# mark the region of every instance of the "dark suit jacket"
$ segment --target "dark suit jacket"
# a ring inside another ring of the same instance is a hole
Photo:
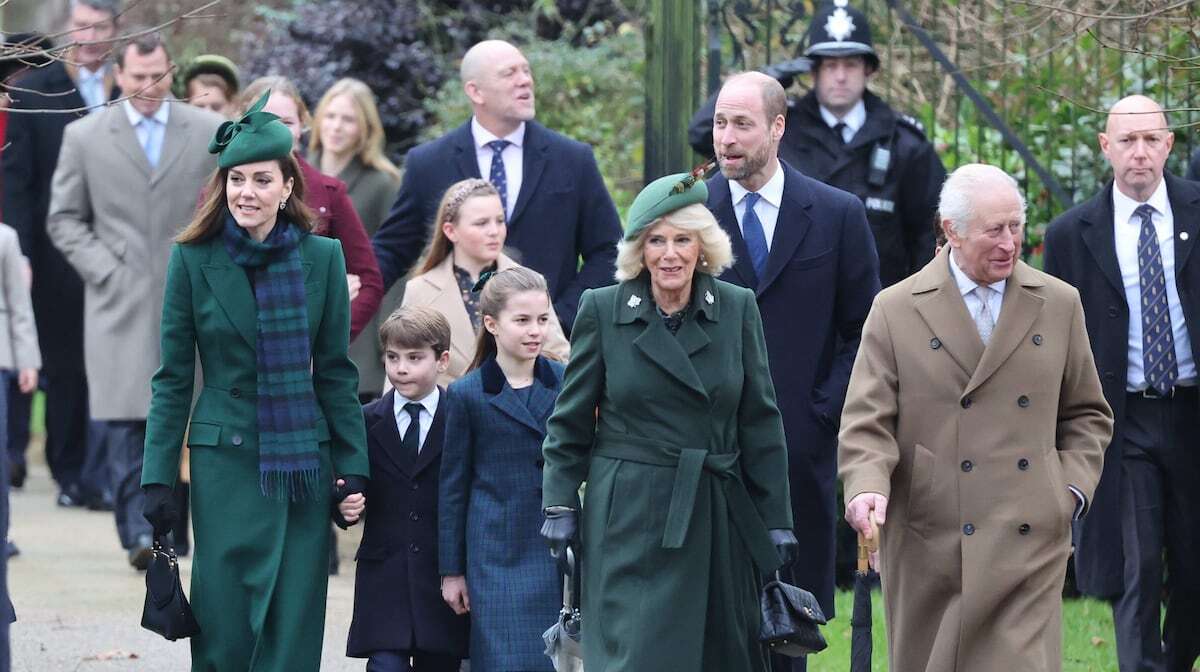
[[[32,290],[40,341],[45,354],[60,361],[67,359],[82,372],[83,366],[83,286],[79,276],[49,239],[46,228],[52,178],[56,167],[66,124],[87,115],[83,113],[31,113],[9,112],[4,149],[0,153],[3,172],[2,207],[4,221],[17,231],[23,255],[30,259],[35,279]],[[18,86],[31,91],[13,92],[12,108],[19,110],[68,110],[82,108],[85,104],[61,62],[54,62],[42,68],[29,70],[18,80]]]
[[[1105,454],[1103,471],[1086,518],[1076,525],[1076,583],[1083,592],[1100,597],[1112,597],[1122,592],[1124,586],[1120,507],[1121,454],[1128,369],[1128,327],[1129,313],[1115,248],[1112,195],[1112,181],[1096,196],[1061,215],[1050,224],[1045,237],[1044,270],[1078,288],[1083,306],[1089,338],[1107,402],[1112,408],[1115,421],[1113,439]],[[1200,185],[1165,173],[1168,196],[1174,216],[1175,279],[1193,349],[1200,341],[1200,261],[1190,256],[1200,233]]]
[[[608,193],[589,146],[566,137],[532,121],[526,123],[522,185],[508,226],[506,246],[520,253],[511,255],[520,263],[545,275],[563,329],[569,333],[583,289],[612,284],[616,252],[615,245],[622,235],[618,213]],[[409,271],[426,246],[444,190],[457,181],[480,175],[469,121],[448,134],[412,149],[406,157],[404,176],[396,202],[372,241],[386,289]]]
[[[363,538],[358,550],[353,619],[348,636],[347,656],[367,657],[375,650],[401,650],[467,656],[468,616],[457,616],[442,599],[437,562],[438,521],[437,506],[442,447],[445,433],[445,390],[441,395],[433,421],[416,463],[410,463],[401,453],[401,439],[393,412],[395,391],[391,390],[380,399],[364,406],[364,419],[367,431],[371,478],[368,494],[372,511],[366,518]]]
[[[827,617],[833,614],[835,520],[839,517],[836,496],[836,441],[837,429],[862,327],[880,285],[875,245],[862,202],[852,195],[807,177],[780,161],[785,177],[783,199],[763,279],[757,281],[734,211],[728,180],[719,174],[708,181],[708,206],[732,241],[736,262],[720,279],[755,289],[762,317],[769,358],[788,445],[790,486],[797,537],[811,542],[793,566],[795,582],[816,595]]]

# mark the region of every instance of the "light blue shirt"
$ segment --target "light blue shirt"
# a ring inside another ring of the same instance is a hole
[[[960,267],[957,260],[957,254],[955,250],[951,250],[950,257],[950,269],[965,303],[973,322],[982,308],[982,301],[974,290],[979,284],[969,277]],[[995,324],[999,324],[1001,310],[1007,279],[1003,279],[995,283],[988,285],[993,291],[989,299],[988,307]]]
[[[1127,391],[1140,391],[1147,388],[1144,369],[1140,274],[1138,258],[1138,243],[1141,226],[1140,217],[1134,217],[1134,211],[1142,204],[1125,195],[1114,184],[1113,191],[1115,249],[1129,313]],[[1178,371],[1177,384],[1188,385],[1194,383],[1197,373],[1192,350],[1176,282],[1173,214],[1164,179],[1146,203],[1155,209],[1152,220],[1160,250],[1164,277],[1168,280],[1165,284]]]
[[[782,165],[777,163],[774,175],[756,192],[760,197],[753,208],[761,224],[769,252],[777,225],[782,199],[785,181]],[[736,181],[730,180],[729,185],[737,222],[744,235],[743,221],[745,214],[746,202],[745,198],[750,193],[746,188]]]
[[[151,167],[156,168],[160,158],[165,135],[165,130],[169,117],[169,105],[164,103],[149,117],[145,117],[133,107],[129,100],[124,100],[122,106]]]
[[[76,88],[88,109],[88,114],[92,114],[103,110],[108,98],[105,88],[105,77],[109,66],[104,64],[94,71],[82,66],[78,67]]]
[[[423,445],[431,428],[440,398],[440,389],[435,386],[430,394],[416,402],[423,407],[419,414],[418,453]],[[394,406],[393,410],[400,436],[404,437],[411,423],[411,415],[404,409],[405,405],[413,401],[404,397],[397,392],[394,396]]]

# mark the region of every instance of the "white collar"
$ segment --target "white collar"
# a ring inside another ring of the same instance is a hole
[[[127,99],[122,101],[121,105],[125,112],[130,125],[136,128],[145,117],[133,107],[130,101]],[[158,108],[149,118],[153,119],[165,127],[168,122],[170,105],[164,100]]]
[[[482,126],[478,121],[476,117],[472,116],[471,123],[471,132],[477,149],[485,148],[489,142],[500,139],[507,141],[518,148],[522,147],[526,126],[525,122],[521,122],[517,129],[508,135],[502,138],[495,135]]]
[[[782,163],[776,161],[776,169],[774,174],[757,192],[761,198],[771,204],[777,209],[781,208],[785,179]],[[735,205],[741,202],[749,191],[737,181],[729,181],[732,199]]]
[[[950,260],[950,268],[960,292],[964,297],[980,285],[968,276],[960,267],[956,259],[956,251],[952,249],[949,256]],[[999,296],[1003,296],[1005,289],[1007,280],[1006,278],[988,285],[993,290],[997,292]]]
[[[440,395],[440,389],[435,385],[432,391],[426,397],[415,401],[426,409],[431,417],[435,415]],[[396,392],[394,395],[394,407],[393,412],[396,417],[400,417],[401,413],[405,413],[404,407],[408,403],[413,401]]]
[[[1114,222],[1120,223],[1130,223],[1133,213],[1142,203],[1138,202],[1121,192],[1118,186],[1114,182],[1113,189]],[[1156,189],[1145,203],[1151,206],[1161,215],[1165,215],[1170,212],[1170,208],[1165,178],[1163,178]]]
[[[860,98],[854,107],[843,117],[839,119],[836,115],[823,106],[819,106],[820,114],[827,125],[832,128],[838,123],[844,123],[848,129],[855,133],[864,126],[867,117],[864,101]]]

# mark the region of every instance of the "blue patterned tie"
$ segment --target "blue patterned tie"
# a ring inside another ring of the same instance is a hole
[[[1160,249],[1152,219],[1153,207],[1143,204],[1134,213],[1141,221],[1138,245],[1139,279],[1141,291],[1141,309],[1143,333],[1142,346],[1145,378],[1148,386],[1162,395],[1167,395],[1179,376],[1175,357],[1172,327],[1166,290],[1166,283]]]
[[[758,279],[762,278],[763,272],[768,256],[768,247],[763,227],[753,207],[762,196],[754,192],[749,192],[744,196],[745,209],[742,221],[742,232],[755,273]]]
[[[506,140],[498,139],[487,143],[487,145],[493,152],[490,170],[489,180],[495,187],[499,193],[506,216],[508,212],[507,201],[507,180],[505,168],[502,159],[502,152],[511,143]]]

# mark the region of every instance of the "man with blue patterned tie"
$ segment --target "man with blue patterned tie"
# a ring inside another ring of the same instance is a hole
[[[49,238],[84,281],[84,352],[92,417],[105,423],[105,443],[118,535],[132,565],[143,570],[150,559],[151,528],[142,515],[141,469],[151,378],[159,363],[159,332],[167,261],[174,236],[188,223],[199,195],[217,164],[205,148],[224,118],[212,112],[187,105],[169,105],[172,61],[158,33],[151,33],[117,44],[115,75],[125,101],[67,125],[52,182],[47,224]]]
[[[1071,283],[1080,291],[1095,360],[1116,424],[1090,514],[1077,528],[1077,584],[1084,593],[1112,600],[1120,672],[1151,671],[1188,672],[1200,653],[1200,522],[1195,510],[1200,502],[1200,435],[1196,364],[1190,335],[1200,329],[1200,261],[1193,261],[1191,251],[1200,230],[1200,186],[1163,172],[1174,138],[1162,108],[1145,96],[1130,96],[1113,105],[1098,144],[1113,168],[1113,181],[1098,195],[1057,218],[1046,232],[1045,270]],[[1166,614],[1160,631],[1159,619],[1164,575],[1167,589]]]
[[[717,97],[712,134],[721,173],[708,180],[708,206],[732,241],[736,263],[719,278],[756,290],[771,368],[788,447],[792,505],[796,531],[810,546],[785,572],[817,597],[826,616],[833,616],[835,521],[839,512],[836,497],[836,434],[851,369],[858,347],[862,326],[880,286],[876,248],[862,202],[853,195],[805,176],[777,157],[787,111],[786,93],[778,82],[762,73],[744,73],[728,79]],[[802,657],[783,669],[777,660],[776,669],[804,670]]]
[[[441,197],[451,184],[469,178],[486,178],[497,187],[507,218],[507,246],[513,248],[521,264],[544,274],[563,330],[569,334],[582,290],[612,283],[617,243],[622,234],[618,214],[600,174],[590,147],[544,127],[535,121],[534,78],[526,57],[514,46],[501,40],[487,40],[474,45],[465,53],[460,68],[463,90],[472,107],[472,118],[445,135],[412,149],[405,159],[405,175],[394,205],[372,240],[385,288],[406,274],[425,249]]]

